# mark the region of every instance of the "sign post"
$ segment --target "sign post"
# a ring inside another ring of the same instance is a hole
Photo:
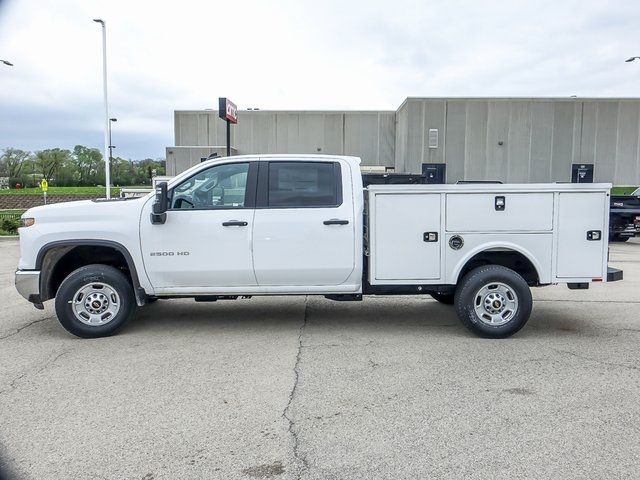
[[[47,180],[43,178],[40,184],[40,186],[43,192],[44,202],[45,206],[47,203],[47,198],[48,184]]]
[[[237,106],[232,102],[228,99],[224,97],[219,97],[219,117],[226,121],[226,155],[229,156],[231,155],[231,123],[237,124]]]

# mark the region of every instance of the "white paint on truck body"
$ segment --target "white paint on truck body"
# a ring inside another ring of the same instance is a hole
[[[125,248],[133,260],[140,285],[148,295],[259,294],[324,294],[361,293],[363,289],[363,261],[367,261],[368,281],[373,285],[434,284],[455,285],[466,263],[476,254],[485,251],[513,250],[525,256],[535,266],[541,283],[607,281],[608,198],[611,184],[543,184],[373,185],[363,190],[358,158],[321,155],[254,155],[215,159],[195,166],[167,182],[169,193],[195,175],[213,167],[243,163],[270,165],[274,162],[319,162],[340,165],[341,201],[334,206],[288,208],[233,205],[229,208],[167,210],[165,224],[150,223],[154,195],[126,201],[76,202],[32,208],[23,216],[35,218],[35,226],[20,229],[21,254],[19,270],[36,270],[38,253],[54,242],[95,240],[115,242]],[[448,242],[455,236],[463,238],[463,247],[452,249]],[[600,231],[600,240],[587,240],[587,231]],[[365,195],[368,203],[366,229],[363,212]],[[227,221],[243,222],[242,226],[222,226]],[[501,196],[505,209],[495,210]],[[324,224],[328,220],[342,220],[343,224]],[[367,256],[363,255],[363,237],[367,243]],[[438,235],[426,239],[424,233]]]

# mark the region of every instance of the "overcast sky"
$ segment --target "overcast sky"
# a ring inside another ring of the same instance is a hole
[[[406,96],[638,96],[640,92],[640,61],[625,64],[623,59],[640,54],[640,1],[472,1],[336,0],[244,1],[182,0],[178,1],[106,0],[0,0],[0,58],[12,61],[15,67],[0,66],[0,148],[11,146],[31,150],[58,146],[71,148],[77,143],[102,148],[101,38],[99,25],[91,21],[97,16],[107,20],[110,111],[119,120],[113,129],[117,155],[135,159],[164,156],[164,147],[173,145],[173,110],[216,108],[218,96],[228,96],[242,108],[281,109],[396,109]]]

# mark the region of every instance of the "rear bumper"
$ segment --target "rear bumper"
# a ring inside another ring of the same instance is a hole
[[[611,267],[607,267],[607,282],[611,282],[623,280],[623,270]]]
[[[30,270],[16,270],[15,275],[15,285],[17,290],[24,298],[33,303],[41,303],[40,296],[40,271]]]

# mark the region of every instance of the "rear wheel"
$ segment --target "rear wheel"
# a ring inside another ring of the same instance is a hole
[[[609,238],[610,242],[624,242],[628,241],[630,237],[626,236],[622,236],[618,234],[611,234]]]
[[[430,294],[434,299],[443,304],[450,305],[454,305],[455,295],[454,293],[439,293],[435,292]]]
[[[497,265],[490,265],[477,268],[471,271],[462,279],[455,295],[456,312],[463,325],[477,335],[487,338],[504,338],[512,335],[521,329],[529,319],[532,307],[532,299],[530,290],[524,279],[516,272],[508,268]]]
[[[71,273],[62,283],[57,292],[55,300],[55,308],[58,319],[64,328],[74,335],[84,338],[92,338],[112,335],[131,317],[135,309],[136,303],[132,285],[124,274],[116,268],[105,265],[96,264],[82,267]]]

